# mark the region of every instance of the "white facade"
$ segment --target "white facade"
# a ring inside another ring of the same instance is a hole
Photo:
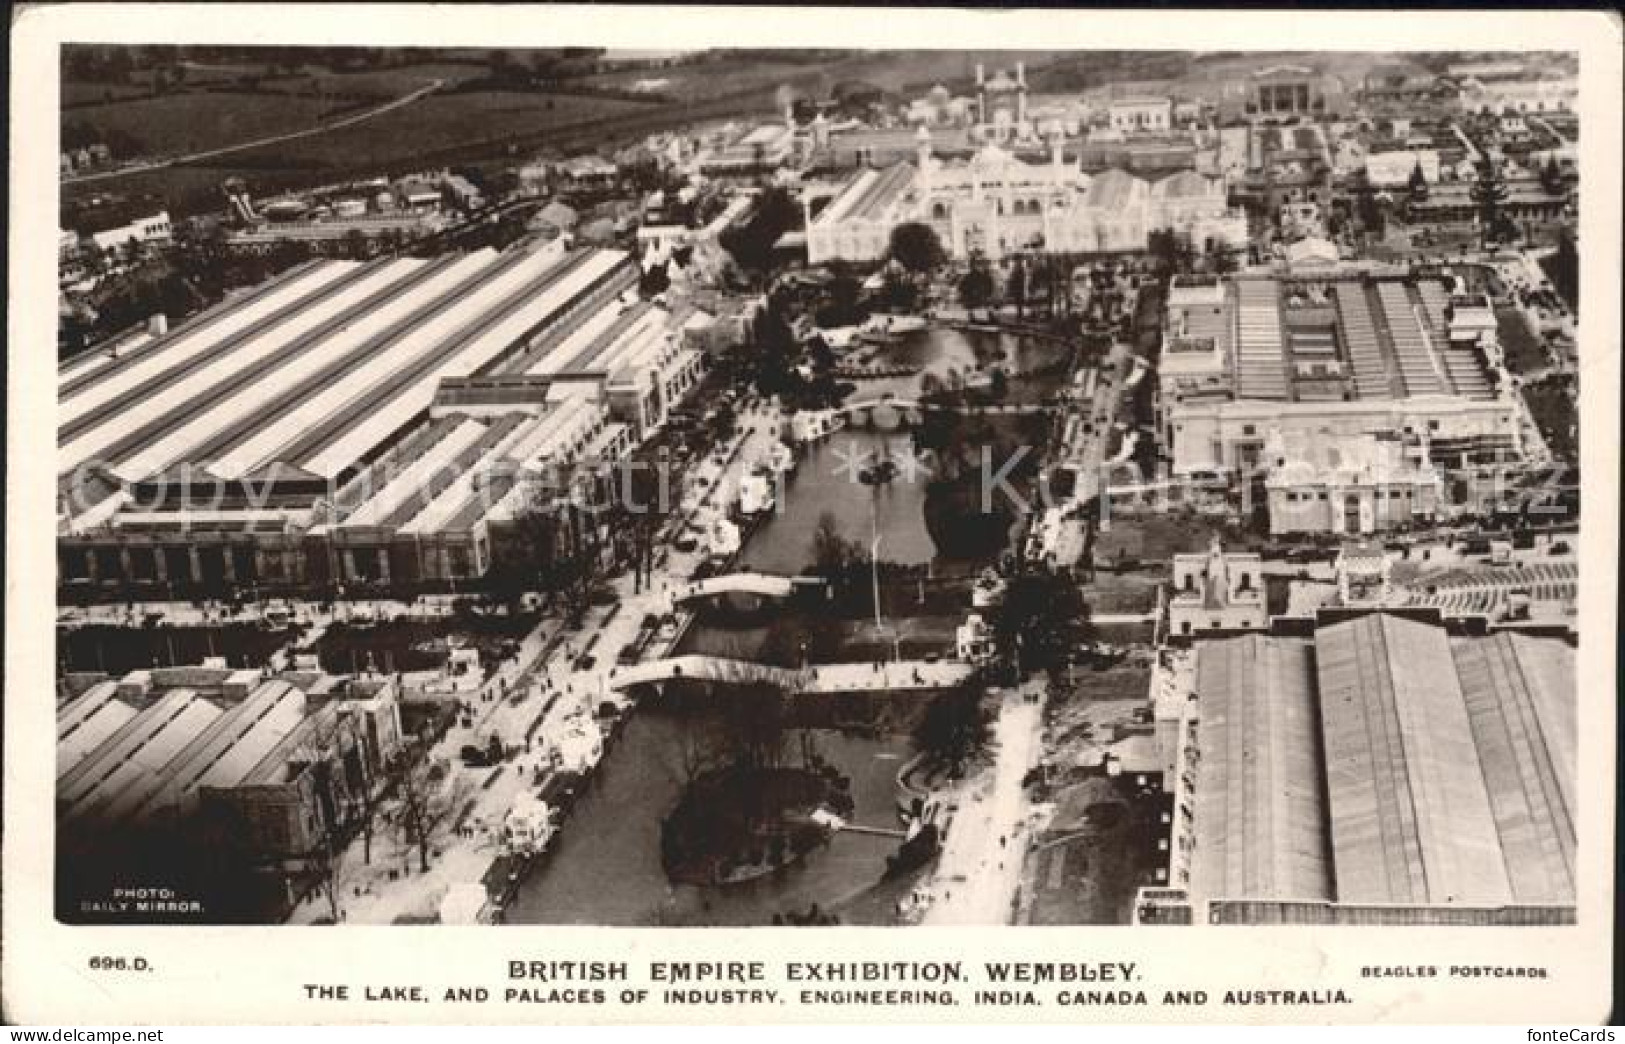
[[[1215,535],[1206,554],[1175,554],[1172,565],[1173,581],[1168,601],[1170,634],[1189,635],[1203,631],[1265,628],[1268,624],[1261,557],[1255,553],[1225,553]]]
[[[1228,206],[1224,183],[1186,170],[1154,185],[1118,169],[1090,176],[1065,159],[1059,137],[1053,139],[1049,162],[1029,163],[996,146],[985,146],[966,162],[945,162],[932,157],[928,139],[921,142],[917,164],[860,173],[808,227],[809,260],[816,265],[831,260],[874,261],[887,256],[892,228],[905,222],[929,224],[951,257],[999,259],[1023,251],[1086,253],[1145,251],[1152,232],[1171,229],[1188,237],[1200,250],[1210,243],[1237,245],[1245,241],[1245,217]]]
[[[169,243],[173,234],[168,211],[162,211],[152,216],[138,219],[125,226],[93,234],[91,238],[98,249],[105,251],[122,248],[131,241],[144,245],[159,245]]]
[[[1577,81],[1571,78],[1548,80],[1514,81],[1487,83],[1472,81],[1464,85],[1460,98],[1461,105],[1466,111],[1484,114],[1561,112],[1572,112],[1578,95]]]
[[[1112,129],[1126,134],[1139,133],[1160,133],[1168,130],[1172,122],[1172,104],[1169,99],[1141,97],[1112,100],[1108,108],[1108,124]]]
[[[1431,521],[1437,516],[1443,493],[1442,476],[1426,458],[1426,440],[1403,441],[1371,435],[1330,439],[1298,429],[1290,436],[1275,428],[1265,446],[1266,466],[1270,468],[1266,483],[1271,533],[1369,534],[1418,521]]]
[[[1419,164],[1428,185],[1438,184],[1440,178],[1440,159],[1437,150],[1423,149],[1419,150],[1401,150],[1371,153],[1365,157],[1365,168],[1371,185],[1380,188],[1406,187]]]

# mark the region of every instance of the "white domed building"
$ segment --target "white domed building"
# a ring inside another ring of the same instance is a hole
[[[1187,170],[1154,184],[1115,168],[1090,177],[1066,158],[1060,128],[1049,128],[1050,157],[1047,162],[1029,162],[994,144],[986,145],[965,161],[933,157],[930,136],[921,128],[916,161],[858,173],[816,218],[808,220],[808,259],[815,264],[834,260],[877,261],[886,256],[893,227],[915,221],[932,226],[950,257],[961,259],[979,256],[995,260],[1021,252],[1118,253],[1146,250],[1151,232],[1171,227],[1187,234],[1199,250],[1213,243],[1241,244],[1247,231],[1244,215],[1228,206],[1224,183]]]

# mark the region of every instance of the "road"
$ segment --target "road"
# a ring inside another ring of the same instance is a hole
[[[471,707],[471,725],[455,725],[432,752],[450,766],[438,800],[451,800],[464,831],[439,830],[428,872],[420,872],[416,850],[402,841],[399,830],[381,823],[374,836],[372,862],[364,863],[354,840],[342,858],[340,905],[347,923],[384,924],[435,918],[441,898],[454,886],[480,882],[501,848],[500,837],[505,817],[522,791],[532,791],[539,770],[545,772],[553,741],[576,728],[588,727],[601,701],[616,699],[607,686],[608,671],[582,663],[583,647],[591,641],[595,666],[614,662],[619,651],[639,632],[644,616],[676,612],[675,597],[700,564],[703,554],[672,549],[657,569],[651,584],[638,591],[630,574],[612,580],[619,607],[612,615],[608,607],[593,609],[581,630],[555,641],[559,622],[545,619],[524,641],[517,659],[461,697]],[[740,476],[770,440],[777,418],[771,409],[743,411],[737,436],[689,476],[686,500],[724,505],[734,496]],[[484,745],[494,735],[518,752],[497,768],[468,768],[456,756],[464,744]],[[290,923],[311,924],[330,916],[327,898],[314,893],[291,912]],[[669,654],[669,647],[649,651],[654,656]]]
[[[319,126],[180,156],[122,167],[115,170],[103,171],[62,179],[64,185],[112,179],[131,174],[161,169],[264,146],[282,143],[349,127],[413,103],[444,86],[445,80],[437,79],[423,87],[372,109]]]
[[[930,888],[931,899],[923,918],[924,925],[1002,925],[1011,923],[1027,839],[1028,802],[1021,782],[1038,757],[1042,720],[1043,681],[1032,681],[1005,693],[994,729],[995,760],[991,772],[983,771],[961,791]]]

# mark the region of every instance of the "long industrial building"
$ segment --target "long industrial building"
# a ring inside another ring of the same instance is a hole
[[[1140,920],[1204,923],[1503,924],[1572,924],[1576,899],[1577,737],[1574,647],[1564,640],[1508,631],[1475,636],[1453,634],[1428,614],[1374,613],[1320,620],[1311,637],[1254,634],[1198,644],[1192,717],[1185,723],[1168,889],[1145,890]]]
[[[1272,523],[1277,531],[1368,532],[1434,515],[1437,497],[1411,497],[1412,490],[1437,488],[1439,473],[1521,461],[1526,452],[1517,393],[1503,366],[1493,314],[1481,297],[1454,296],[1438,278],[1336,266],[1326,269],[1230,278],[1184,277],[1170,287],[1160,369],[1160,438],[1175,476],[1220,475],[1269,478]],[[1374,439],[1391,443],[1393,448],[1368,445]]]
[[[685,342],[685,317],[636,299],[637,264],[622,251],[568,248],[558,241],[545,246],[370,262],[326,261],[299,267],[116,358],[67,366],[59,377],[59,568],[64,586],[136,584],[174,590],[478,577],[491,560],[489,522],[512,517],[527,476],[588,459],[616,459],[655,429],[702,375],[703,355]]]
[[[194,860],[220,842],[212,829],[230,823],[230,847],[245,861],[237,868],[261,877],[278,890],[320,860],[328,835],[345,830],[351,817],[383,784],[386,765],[404,740],[394,679],[383,676],[338,677],[312,668],[275,674],[212,665],[139,670],[119,678],[86,679],[57,709],[59,914],[72,921],[93,915],[98,901],[105,902],[111,877],[130,883],[147,858]]]

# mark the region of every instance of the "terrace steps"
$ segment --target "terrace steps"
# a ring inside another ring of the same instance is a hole
[[[1412,396],[1446,394],[1449,390],[1444,383],[1429,338],[1418,318],[1417,308],[1403,283],[1383,280],[1375,285],[1375,292],[1384,317],[1394,360],[1397,364],[1406,394]]]
[[[1339,324],[1351,367],[1356,394],[1364,400],[1390,397],[1392,387],[1365,289],[1359,283],[1342,283],[1334,288]]]

